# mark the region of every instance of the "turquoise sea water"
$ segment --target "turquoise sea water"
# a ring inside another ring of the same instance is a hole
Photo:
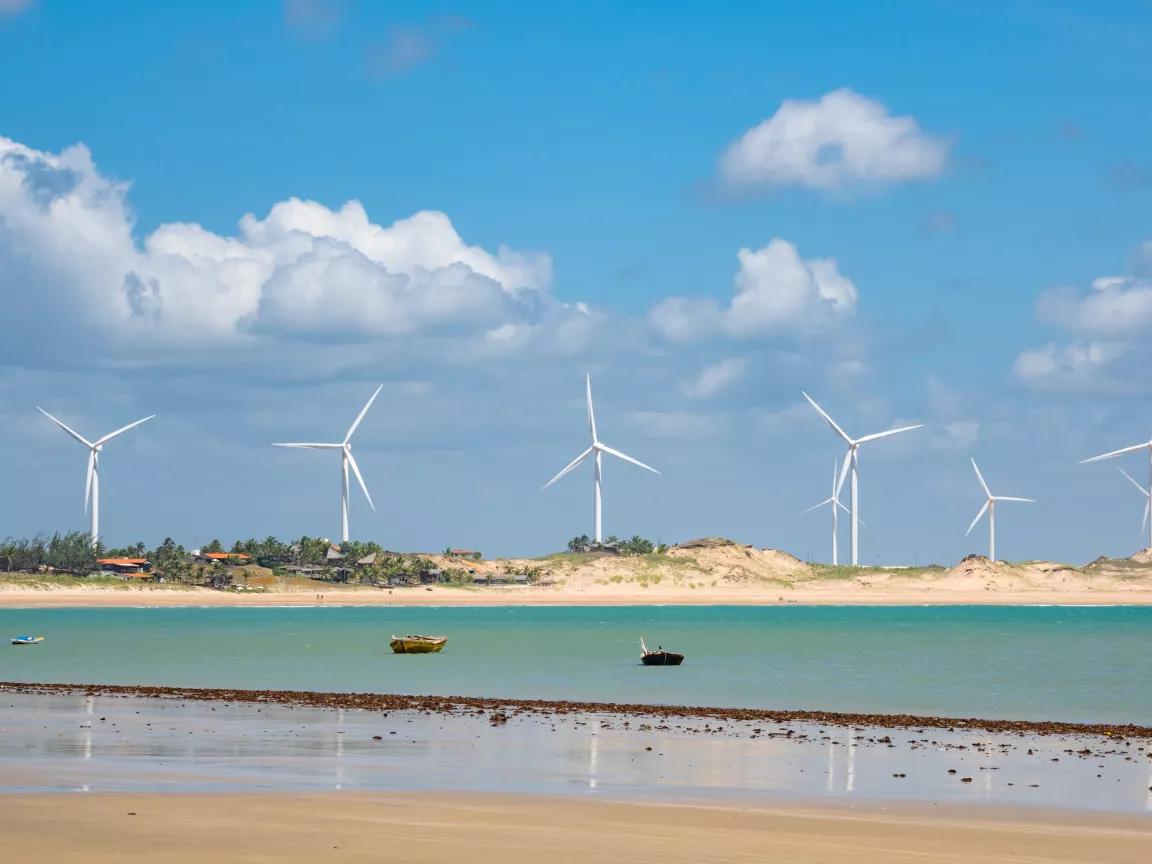
[[[202,608],[0,609],[0,679],[11,681],[96,683],[408,693],[808,709],[1152,724],[1152,608],[1136,607],[644,607]],[[387,647],[391,633],[446,633],[450,642],[440,655],[396,656]],[[665,669],[641,667],[637,640],[642,634],[649,643],[687,654],[685,666]],[[43,634],[46,642],[34,647],[9,647],[6,639],[22,633]]]

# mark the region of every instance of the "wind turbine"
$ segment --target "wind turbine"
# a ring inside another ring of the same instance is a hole
[[[995,510],[997,502],[1006,501],[1035,503],[1033,499],[1005,496],[996,496],[992,494],[979,469],[973,458],[971,461],[976,475],[987,497],[985,502],[970,525],[964,536],[968,536],[987,511],[989,515],[989,530],[990,534],[989,561],[996,562],[995,538]]]
[[[372,395],[355,419],[342,442],[338,443],[274,443],[273,446],[291,448],[334,450],[341,450],[342,482],[341,509],[342,525],[342,542],[346,543],[350,540],[348,511],[349,507],[349,467],[352,470],[371,508],[375,510],[374,505],[351,448],[351,440],[355,432],[384,386],[382,383]]]
[[[594,542],[598,544],[602,543],[602,498],[601,494],[602,454],[611,455],[649,471],[659,474],[657,470],[631,457],[604,444],[598,438],[594,414],[590,380],[590,375],[586,375],[586,394],[589,426],[592,444],[542,487],[543,491],[571,472],[590,456],[594,457]]]
[[[1099,461],[1143,450],[1148,450],[1149,460],[1149,488],[1152,488],[1152,439],[1147,442],[1138,444],[1101,454],[1081,461],[1080,465]],[[1149,546],[1152,546],[1152,520],[1148,522],[1149,528]]]
[[[832,557],[831,562],[834,566],[838,564],[838,511],[851,512],[840,501],[838,497],[839,491],[838,483],[839,467],[838,460],[834,460],[834,468],[832,478],[832,484],[830,497],[802,511],[799,515],[803,515],[826,505],[831,505],[832,527]]]
[[[858,451],[861,444],[920,428],[924,425],[919,424],[891,429],[883,432],[875,433],[856,439],[851,438],[807,393],[802,391],[805,398],[843,441],[848,445],[848,451],[842,466],[836,489],[837,493],[842,489],[847,473],[851,470],[851,565],[858,566],[858,528],[860,523],[858,505],[858,488],[859,460]]]
[[[1150,509],[1152,509],[1152,494],[1149,489],[1146,489],[1128,473],[1119,467],[1117,470],[1122,474],[1142,493],[1145,498],[1145,505],[1141,527],[1141,535],[1149,524],[1150,516]]]
[[[107,442],[125,432],[157,416],[151,415],[133,422],[110,433],[94,441],[90,441],[38,406],[39,411],[74,439],[89,449],[84,498],[85,512],[89,512],[89,507],[91,503],[91,521],[90,536],[93,546],[97,545],[99,538],[99,454]]]

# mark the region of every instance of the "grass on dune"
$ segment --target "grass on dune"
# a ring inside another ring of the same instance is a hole
[[[96,587],[127,590],[138,587],[157,588],[178,588],[184,586],[150,583],[143,585],[125,580],[115,576],[103,576],[81,577],[68,574],[50,573],[24,573],[2,572],[0,576],[0,587],[15,587],[29,589],[83,588]]]

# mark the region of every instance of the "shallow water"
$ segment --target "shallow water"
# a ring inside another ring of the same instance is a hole
[[[153,684],[188,686],[410,693],[919,714],[1152,724],[1152,607],[727,607],[497,607],[0,609],[0,635],[43,634],[46,642],[33,647],[0,646],[0,679],[14,681]],[[450,641],[441,655],[392,656],[387,645],[391,633],[447,633]],[[637,639],[687,654],[683,667],[663,669],[639,666]]]
[[[72,792],[436,791],[493,792],[690,801],[721,799],[752,802],[872,799],[983,804],[1003,803],[1122,812],[1152,812],[1152,742],[1083,736],[1026,736],[926,729],[824,728],[814,724],[716,723],[690,719],[668,722],[615,715],[513,715],[505,725],[491,726],[486,716],[399,711],[384,713],[133,698],[3,694],[0,698],[0,793]]]

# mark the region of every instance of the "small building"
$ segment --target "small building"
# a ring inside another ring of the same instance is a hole
[[[101,572],[118,574],[126,576],[144,574],[150,574],[151,564],[148,559],[142,558],[113,557],[96,560]]]
[[[205,561],[212,563],[235,566],[248,564],[252,562],[252,557],[244,553],[222,552],[201,552],[196,556]]]
[[[355,563],[355,567],[366,567],[375,565],[377,558],[377,554],[373,552],[359,559]]]
[[[422,569],[419,574],[419,581],[421,585],[439,584],[441,582],[445,581],[443,571],[438,568]]]

